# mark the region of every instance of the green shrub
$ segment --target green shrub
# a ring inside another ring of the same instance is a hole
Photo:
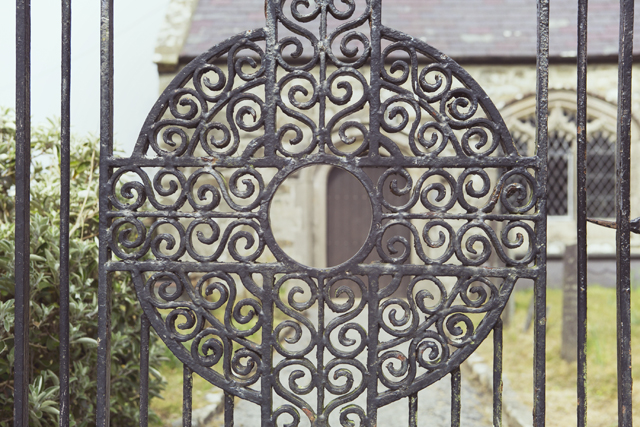
[[[59,165],[60,145],[59,126],[52,122],[47,125],[32,130],[30,316],[30,426],[57,426],[58,413],[59,369],[59,207],[60,181]],[[80,426],[95,425],[96,376],[97,294],[98,270],[98,195],[99,145],[96,137],[73,141],[71,150],[70,295],[71,425]],[[14,317],[14,239],[15,124],[9,110],[0,111],[0,427],[13,425],[13,373],[14,351],[13,331]],[[138,418],[140,338],[140,308],[129,275],[116,273],[113,277],[111,364],[111,425],[116,426],[135,426]],[[158,366],[164,359],[162,350],[153,334],[150,352],[150,367]],[[150,397],[158,396],[165,384],[160,374],[152,368],[150,383]]]

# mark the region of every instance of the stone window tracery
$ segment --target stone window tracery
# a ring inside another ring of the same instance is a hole
[[[576,119],[575,91],[551,91],[549,97],[549,143],[548,184],[548,215],[554,217],[574,217],[575,191]],[[589,217],[606,218],[615,217],[615,144],[616,140],[615,117],[615,106],[609,105],[602,108],[606,103],[595,98],[590,100],[588,112],[587,139],[587,213]],[[509,117],[506,121],[518,150],[530,154],[535,147],[536,130],[535,115],[535,97],[528,97],[508,107]]]

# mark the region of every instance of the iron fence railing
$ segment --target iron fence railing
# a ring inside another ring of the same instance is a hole
[[[29,0],[16,0],[16,121],[15,304],[14,426],[28,426],[29,355],[30,139],[30,64],[31,6]],[[133,263],[113,262],[114,233],[113,225],[118,213],[113,209],[109,193],[114,191],[114,169],[131,166],[145,156],[124,161],[113,157],[113,103],[114,43],[113,0],[101,0],[101,48],[100,217],[98,358],[97,425],[109,427],[111,302],[110,272],[123,268],[141,274]],[[616,172],[618,389],[618,425],[632,426],[632,410],[630,276],[630,177],[631,81],[633,49],[634,0],[620,0],[620,13],[618,122]],[[531,265],[507,259],[506,266],[492,271],[507,281],[517,276],[535,278],[533,425],[544,427],[546,374],[545,351],[546,315],[546,185],[547,181],[549,54],[549,18],[554,9],[550,0],[537,0],[537,150],[533,158],[520,160],[535,169],[535,213],[526,218],[535,222],[536,245]],[[585,427],[587,410],[587,227],[587,0],[578,0],[577,34],[577,169],[578,325],[577,426]],[[62,0],[61,160],[60,265],[60,426],[69,426],[69,273],[69,237],[71,18],[71,0]],[[367,360],[372,370],[362,367],[368,393],[367,408],[347,409],[350,414],[361,414],[365,425],[375,425],[377,405],[385,404],[408,388],[410,426],[421,425],[416,416],[418,405],[417,388],[409,384],[398,387],[381,399],[378,393],[378,359],[377,322],[383,322],[376,308],[369,308],[369,319]],[[315,426],[327,425],[322,402],[315,409],[291,397],[298,409],[290,405],[277,409],[272,408],[272,392],[285,393],[270,380],[273,370],[271,355],[275,341],[273,330],[267,330],[261,344],[250,350],[263,356],[259,369],[262,379],[262,416],[262,426],[274,425],[279,415],[287,413],[295,420],[301,409]],[[341,166],[358,177],[360,163],[399,169],[407,166],[429,168],[461,167],[483,167],[470,155],[459,164],[425,160],[395,161],[364,153],[364,157],[347,156],[337,162],[320,148],[312,162]],[[378,69],[384,65],[380,42],[384,36],[412,52],[426,47],[393,30],[383,28],[380,19],[380,0],[367,1],[372,33],[363,46],[371,49],[372,68]],[[265,29],[244,38],[266,39],[269,56],[262,57],[266,67],[266,101],[274,101],[277,88],[275,56],[280,43],[273,37],[282,2],[266,0],[266,13],[269,20]],[[321,287],[327,271],[302,268],[282,255],[282,263],[263,267],[241,257],[246,266],[237,271],[244,274],[265,272],[265,277],[275,283],[275,273],[308,274],[317,281],[317,294],[322,310],[329,295]],[[225,166],[240,167],[249,162],[255,167],[272,166],[283,168],[287,174],[303,165],[302,157],[290,156],[287,162],[276,158],[275,112],[266,110],[265,141],[274,145],[264,151],[274,156],[275,161],[244,159],[221,159]],[[494,346],[493,373],[493,424],[502,426],[502,323],[497,317],[491,327]],[[149,333],[153,320],[148,313],[141,318],[140,426],[148,425]],[[191,393],[193,368],[205,373],[203,367],[188,363],[181,343],[170,348],[184,361],[183,425],[191,426]],[[453,361],[446,370],[451,376],[451,425],[459,425],[461,412],[460,395],[461,372]],[[234,396],[254,396],[237,382],[219,380],[225,390],[225,424],[233,426]],[[370,90],[371,130],[380,125],[380,86]],[[256,292],[262,299],[264,313],[258,314],[268,327],[273,327],[272,309],[276,295]],[[167,157],[157,164],[144,158],[146,167],[203,167],[204,159],[184,164]],[[383,272],[379,267],[362,267],[356,261],[346,263],[348,272],[375,277]],[[418,276],[425,273],[424,268],[389,262],[388,271]],[[320,403],[328,381],[328,372],[320,372],[312,380]],[[462,262],[468,274],[486,277],[472,258]],[[315,41],[322,67],[330,60],[324,44]],[[380,303],[378,293],[362,288],[362,297],[372,304]],[[322,17],[326,18],[331,0],[316,0]],[[506,171],[521,165],[504,160],[491,164]],[[450,214],[450,219],[478,220],[468,212],[464,215]],[[362,176],[372,200],[378,197],[374,187]],[[490,220],[517,220],[516,216],[495,214]],[[324,103],[331,98],[320,85],[315,85]],[[184,270],[168,263],[157,263],[156,268]],[[320,326],[318,346],[328,345]],[[242,371],[228,362],[225,366],[227,373]],[[255,215],[264,224],[269,221],[265,211]],[[444,273],[456,275],[437,262],[432,262]],[[342,72],[356,75],[352,63]],[[366,244],[374,251],[375,237],[370,237]],[[368,152],[375,153],[378,142],[372,142]],[[303,75],[306,70],[291,68],[290,72]],[[318,352],[318,365],[327,363]],[[505,303],[509,293],[500,296],[501,303]],[[288,40],[287,44],[297,47],[299,42]],[[343,49],[345,56],[353,56],[349,49]],[[237,38],[228,43],[247,43]],[[405,118],[399,109],[392,114]],[[238,336],[230,334],[226,338],[231,341]],[[312,17],[302,16],[301,21],[308,21]],[[392,356],[405,363],[395,352]],[[127,216],[134,212],[123,208]],[[446,65],[455,69],[455,62]],[[376,289],[376,277],[371,286]]]

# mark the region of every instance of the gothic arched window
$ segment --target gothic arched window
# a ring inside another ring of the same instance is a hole
[[[558,217],[574,217],[575,191],[576,115],[576,93],[572,91],[549,91],[549,112],[548,215]],[[587,216],[603,218],[615,216],[615,147],[616,137],[615,106],[590,96],[587,121]],[[535,146],[535,97],[531,96],[508,106],[505,113],[506,121],[518,150],[531,154]]]

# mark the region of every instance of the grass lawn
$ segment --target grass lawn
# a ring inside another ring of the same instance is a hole
[[[616,353],[617,349],[616,330],[616,290],[593,285],[588,288],[588,301],[587,378],[588,425],[592,427],[617,427],[617,394]],[[548,293],[548,316],[546,359],[547,373],[547,427],[576,425],[576,407],[577,403],[576,382],[576,362],[569,363],[560,358],[562,319],[562,290],[550,289]],[[523,331],[528,307],[533,294],[532,290],[514,292],[516,307],[515,318],[504,331],[504,341],[503,368],[512,388],[518,395],[521,401],[531,407],[533,400],[533,372],[532,368],[533,350],[533,328]],[[640,305],[640,296],[632,290],[632,354],[639,354],[640,346]],[[634,415],[634,425],[640,423],[640,390],[635,386],[633,395]],[[479,350],[486,360],[492,360],[492,341],[489,337],[481,346]],[[634,358],[633,380],[636,385],[640,377],[640,360]]]

